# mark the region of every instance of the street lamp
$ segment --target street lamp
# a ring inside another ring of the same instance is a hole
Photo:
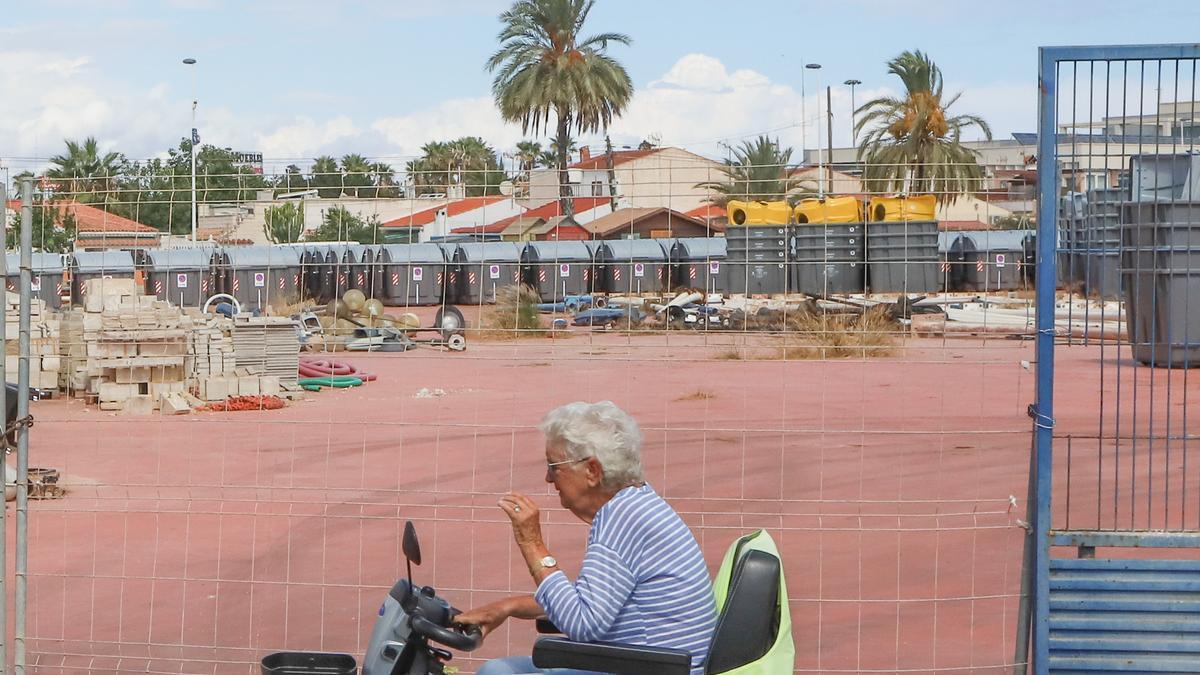
[[[199,140],[196,124],[196,116],[197,106],[195,68],[188,68],[191,72],[192,90],[192,104],[191,108],[192,116],[191,141],[190,149],[191,159],[191,238],[194,244],[197,239],[197,215],[196,192],[196,169],[197,147]],[[198,62],[193,58],[184,58],[181,63],[188,66],[193,66]]]
[[[855,87],[863,82],[857,79],[848,79],[843,83],[851,88],[851,111],[852,133],[852,145],[857,147],[857,131],[855,123],[855,115],[856,111],[855,104]]]
[[[819,185],[819,197],[823,198],[825,194],[825,182],[822,158],[822,152],[820,140],[821,123],[820,90],[820,74],[821,64],[815,63],[805,64],[805,68],[814,71],[817,79],[816,91],[818,92],[817,103],[817,149]]]

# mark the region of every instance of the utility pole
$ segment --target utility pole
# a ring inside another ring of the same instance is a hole
[[[855,98],[855,87],[861,83],[861,81],[857,79],[848,79],[843,83],[851,88],[851,112],[852,134],[852,145],[857,148],[857,130],[855,122],[856,113]]]
[[[826,104],[827,122],[827,137],[828,159],[827,167],[829,172],[829,179],[828,184],[832,192],[833,136],[832,128],[833,126],[833,117],[831,103],[831,87],[827,85],[827,100]]]
[[[190,150],[191,160],[191,239],[194,244],[197,240],[197,215],[196,180],[197,146],[199,142],[199,137],[196,125],[196,117],[198,101],[196,96],[195,75],[195,68],[189,68],[192,75],[192,103],[191,107],[192,121]],[[194,66],[197,60],[193,58],[184,58],[182,63],[189,66]]]

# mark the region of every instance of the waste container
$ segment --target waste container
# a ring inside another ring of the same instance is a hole
[[[979,257],[974,240],[964,233],[957,233],[949,232],[944,234],[951,242],[945,254],[942,275],[946,290],[951,292],[978,291],[982,287],[983,273],[977,267]]]
[[[597,290],[608,293],[637,294],[669,290],[667,286],[668,254],[670,248],[665,248],[662,239],[620,239],[601,241],[596,251],[596,275],[598,279]]]
[[[256,310],[264,311],[272,304],[280,305],[296,302],[297,280],[300,266],[299,255],[296,250],[289,247],[258,246],[225,247],[219,251],[214,273],[220,281],[218,286],[238,300],[244,311]]]
[[[1132,201],[1180,201],[1189,202],[1200,201],[1200,155],[1189,153],[1176,153],[1172,154],[1135,154],[1130,157]]]
[[[495,303],[500,288],[520,284],[522,245],[516,242],[463,242],[456,245],[451,261],[447,293],[453,293],[454,302],[461,304]]]
[[[909,220],[918,221],[935,221],[937,203],[936,196],[926,194],[886,197],[875,197],[870,199],[867,212],[869,220],[873,222],[888,222]]]
[[[1026,238],[1032,233],[1027,230],[982,230],[961,233],[963,237],[969,238],[974,246],[975,254],[975,267],[966,271],[969,290],[984,291],[1003,291],[1020,289],[1025,287],[1023,268],[1026,256]]]
[[[1120,258],[1121,231],[1120,218],[1120,205],[1128,200],[1128,192],[1123,189],[1090,189],[1086,194],[1082,228],[1077,232],[1080,239],[1076,243],[1076,248],[1082,259],[1076,269],[1087,295],[1107,299],[1119,299],[1121,292]]]
[[[863,203],[859,198],[850,196],[832,197],[805,199],[799,202],[793,210],[795,224],[816,223],[847,223],[864,222]]]
[[[135,267],[133,255],[128,251],[108,249],[99,251],[81,251],[71,254],[68,260],[71,288],[71,303],[82,304],[85,300],[85,282],[91,279],[106,278],[133,279],[135,275]]]
[[[31,292],[33,297],[41,299],[49,308],[57,310],[61,307],[61,296],[67,287],[64,278],[64,269],[63,254],[33,251],[31,259]],[[20,274],[20,254],[9,252],[6,256],[6,289],[11,292],[19,292]]]
[[[792,261],[790,239],[791,227],[784,225],[759,225],[730,228],[726,231],[727,258],[726,263],[729,267],[729,289],[731,293],[749,295],[770,295],[790,292],[790,265]]]
[[[437,243],[384,244],[379,252],[383,270],[383,301],[390,306],[416,306],[441,304],[445,298],[447,282],[447,258],[445,249]]]
[[[938,287],[938,222],[930,220],[883,220],[866,224],[866,235],[867,287],[870,292],[883,293],[923,294],[935,291]]]
[[[752,201],[746,202],[733,200],[726,203],[727,218],[730,226],[777,225],[785,225],[790,223],[792,218],[792,207],[785,201]]]
[[[522,283],[536,290],[543,302],[561,302],[566,296],[586,294],[591,288],[594,262],[592,250],[584,241],[529,241],[521,253],[521,273]]]
[[[681,288],[702,288],[709,294],[722,294],[730,292],[733,271],[728,262],[728,240],[721,237],[688,237],[674,239],[668,245],[668,263],[664,274],[666,290],[671,291]]]
[[[1134,358],[1145,364],[1162,367],[1195,367],[1200,364],[1200,201],[1167,203],[1132,200],[1121,207],[1122,237],[1121,268],[1128,334]]]
[[[213,271],[211,266],[212,250],[205,248],[187,248],[183,249],[147,249],[144,254],[145,292],[179,307],[202,307],[205,301],[214,294]]]
[[[792,288],[808,295],[819,296],[860,293],[864,291],[864,264],[865,250],[864,223],[798,224],[792,231]]]
[[[356,244],[346,245],[343,260],[348,271],[347,280],[350,288],[361,290],[368,299],[375,298],[383,299],[383,271],[380,262],[379,246]]]

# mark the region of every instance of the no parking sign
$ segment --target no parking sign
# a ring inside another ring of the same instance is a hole
[[[995,256],[995,264],[997,268],[1004,268],[1006,261],[1006,255],[998,252]]]
[[[565,264],[560,264],[559,269],[560,277],[566,278],[570,276],[570,265],[563,263]]]
[[[710,274],[719,274],[720,268],[720,261],[711,261],[709,265]]]
[[[255,272],[253,282],[255,287],[265,287],[265,273],[259,272]]]
[[[412,267],[412,280],[415,282],[421,282],[423,279],[423,268],[419,267]]]
[[[639,262],[634,264],[633,272],[635,277],[644,277],[644,264]]]
[[[489,266],[489,279],[500,279],[500,269],[499,265],[494,264]]]
[[[188,277],[186,273],[177,273],[177,287],[181,289],[188,287]]]

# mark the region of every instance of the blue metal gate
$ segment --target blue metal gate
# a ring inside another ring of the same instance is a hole
[[[1033,660],[1036,672],[1200,672],[1200,457],[1196,457],[1200,373],[1188,373],[1200,363],[1200,117],[1197,69],[1200,45],[1042,48],[1039,66],[1037,333],[1038,385],[1035,407],[1036,489]]]

